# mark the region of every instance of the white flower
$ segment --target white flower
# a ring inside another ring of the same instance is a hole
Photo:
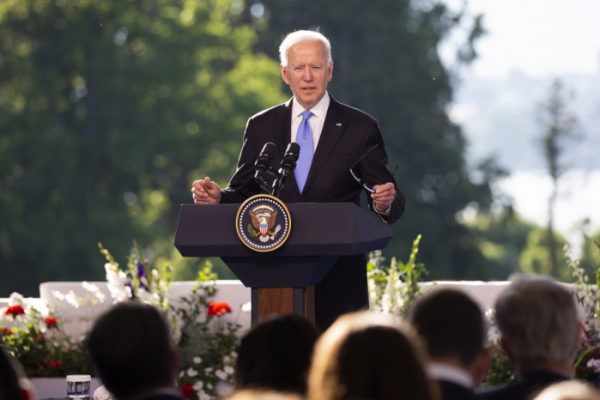
[[[198,396],[199,400],[212,400],[212,397],[207,394],[203,391],[199,391],[201,392],[198,392]]]
[[[185,373],[185,371],[181,371],[179,375],[179,377],[180,379],[184,377]]]
[[[212,384],[208,383],[206,386],[209,390],[213,388]]]
[[[223,363],[225,364],[229,364],[231,360],[232,359],[228,356],[224,356],[223,359]]]
[[[224,372],[228,374],[228,375],[232,375],[234,372],[234,368],[230,366],[229,367],[228,365],[224,367]]]
[[[216,386],[215,390],[219,398],[224,398],[229,396],[233,394],[234,390],[233,386],[223,381],[219,381]]]
[[[238,355],[235,351],[233,351],[230,353],[230,357],[234,359],[236,359]]]
[[[16,292],[14,292],[10,295],[9,299],[8,304],[9,307],[16,306],[23,306],[23,299],[24,299],[22,295]]]
[[[207,368],[205,368],[205,372],[206,374],[210,374],[213,370],[213,368],[211,367]]]
[[[242,305],[241,308],[242,311],[247,313],[251,313],[251,302],[247,302]]]
[[[114,302],[121,302],[125,301],[130,298],[131,294],[131,289],[125,285],[127,278],[126,274],[118,269],[116,265],[110,263],[106,263],[105,265],[107,285],[112,298],[114,299]]]
[[[60,301],[64,300],[65,296],[65,295],[60,292],[61,291],[54,290],[50,292],[52,293],[52,294],[55,298],[56,299]]]
[[[196,356],[196,357],[193,358],[193,362],[196,364],[200,364],[202,361],[201,357]]]
[[[99,291],[100,290],[97,286],[86,281],[83,281],[82,283],[82,287],[87,291],[91,293],[94,293]]]
[[[198,372],[192,368],[190,366],[186,372],[188,376],[193,377],[197,376],[198,374]]]
[[[596,373],[600,373],[600,359],[590,359],[587,364],[588,369],[589,368],[593,368],[594,372]]]
[[[65,296],[65,300],[72,306],[76,309],[78,309],[80,305],[74,292],[72,290],[67,294]]]
[[[225,372],[219,369],[215,372],[215,374],[218,378],[222,380],[226,380],[228,378],[228,374]]]
[[[193,387],[195,391],[199,391],[203,388],[204,384],[202,381],[197,381],[193,386]]]
[[[500,335],[499,331],[498,331],[497,327],[494,326],[489,329],[487,334],[488,338],[488,341],[491,343],[496,343],[499,341]]]

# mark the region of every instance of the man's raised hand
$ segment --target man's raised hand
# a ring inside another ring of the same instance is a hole
[[[197,204],[218,204],[221,199],[221,190],[219,186],[215,182],[211,182],[209,177],[207,177],[203,180],[194,181],[193,185],[192,190],[194,202]]]
[[[387,184],[373,186],[376,192],[371,195],[375,205],[381,210],[386,210],[392,203],[394,199],[396,192],[393,183],[385,183]]]

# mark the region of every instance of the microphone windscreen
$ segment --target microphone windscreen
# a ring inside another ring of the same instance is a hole
[[[270,142],[267,142],[263,147],[263,148],[261,152],[262,153],[268,154],[271,158],[275,155],[277,151],[277,147],[274,143]]]
[[[299,156],[300,149],[300,145],[298,143],[292,142],[288,145],[288,146],[285,153],[285,156],[288,157],[288,155],[295,161],[297,161]]]

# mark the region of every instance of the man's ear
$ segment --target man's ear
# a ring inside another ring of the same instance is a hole
[[[328,70],[328,82],[331,81],[333,68],[333,61],[330,61],[330,64]]]
[[[289,80],[287,76],[287,68],[285,66],[281,65],[280,65],[282,76],[283,79],[285,83],[289,85],[290,84]]]

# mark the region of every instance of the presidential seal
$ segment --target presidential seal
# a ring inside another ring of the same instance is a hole
[[[241,205],[236,218],[236,227],[238,235],[244,244],[253,250],[260,252],[267,252],[275,250],[285,243],[289,235],[291,227],[291,221],[289,212],[283,202],[277,198],[269,195],[258,195],[250,198]]]

